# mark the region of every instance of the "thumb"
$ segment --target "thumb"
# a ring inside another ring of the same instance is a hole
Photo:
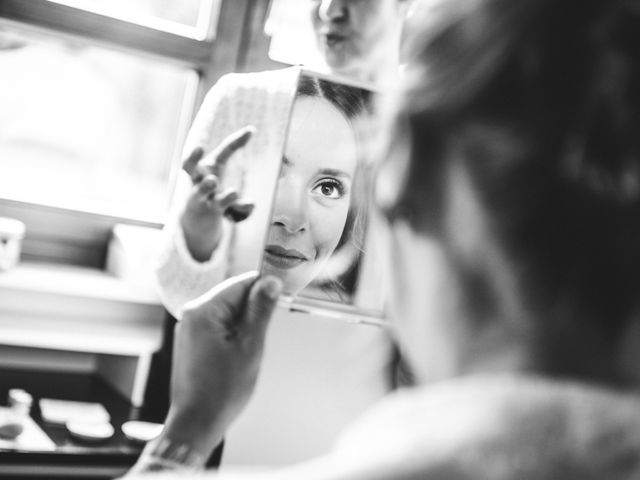
[[[251,288],[245,310],[244,317],[244,321],[249,330],[261,335],[266,329],[277,303],[278,298],[282,290],[282,283],[280,279],[274,276],[269,275],[258,279]]]

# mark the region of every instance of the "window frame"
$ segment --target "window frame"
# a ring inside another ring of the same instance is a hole
[[[193,70],[197,73],[198,82],[192,104],[182,115],[182,126],[177,143],[182,143],[192,119],[205,94],[220,76],[236,69],[242,60],[245,34],[250,25],[252,0],[220,0],[220,7],[212,9],[212,20],[218,24],[210,29],[208,38],[201,39],[185,36],[47,0],[1,0],[0,5],[0,24],[43,33],[57,37],[79,39],[87,43],[121,51],[131,55],[146,57]],[[0,215],[20,219],[27,225],[27,232],[23,245],[23,259],[104,268],[106,250],[113,226],[118,223],[160,228],[163,222],[157,219],[137,219],[85,211],[79,208],[73,210],[0,197]],[[180,167],[180,150],[173,152],[174,175],[170,181],[174,182]],[[215,37],[211,34],[215,29]]]

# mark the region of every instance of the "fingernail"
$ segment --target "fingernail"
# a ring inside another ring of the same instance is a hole
[[[249,207],[241,205],[230,205],[224,213],[225,217],[231,220],[236,223],[238,223],[244,220],[249,217],[253,210],[253,205],[250,205]]]
[[[274,300],[278,298],[281,292],[282,288],[282,283],[280,279],[274,276],[267,276],[262,279],[262,290],[270,299]]]
[[[204,177],[202,181],[203,182],[210,186],[216,186],[218,182],[216,175],[210,174]]]

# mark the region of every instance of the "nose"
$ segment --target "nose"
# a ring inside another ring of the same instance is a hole
[[[309,218],[307,206],[307,197],[304,189],[295,185],[291,182],[281,182],[278,187],[272,219],[272,225],[283,229],[289,234],[294,234],[306,231],[309,227]]]
[[[334,21],[342,19],[346,17],[347,13],[346,5],[345,4],[345,0],[322,0],[320,4],[319,11],[318,13],[321,20],[325,22]]]

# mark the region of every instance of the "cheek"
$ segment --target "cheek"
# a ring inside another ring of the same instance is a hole
[[[358,8],[361,10],[357,12],[358,24],[357,28],[360,33],[362,42],[368,42],[368,49],[370,49],[375,45],[382,46],[382,39],[388,40],[388,35],[394,30],[392,24],[398,16],[395,6],[385,2],[363,2],[367,6]]]
[[[371,2],[376,5],[371,5],[367,2],[362,2],[363,4],[367,3],[366,7],[361,4],[357,6],[351,17],[353,23],[357,24],[356,27],[360,33],[366,35],[375,30],[379,24],[384,24],[384,22],[379,19],[383,14],[376,2]]]
[[[310,209],[310,220],[312,227],[312,237],[317,253],[318,258],[327,257],[333,252],[337,245],[343,232],[349,208],[349,202],[346,198],[341,200],[339,204],[327,207],[317,203],[312,200],[312,206]]]
[[[390,315],[397,328],[397,336],[403,352],[419,380],[425,382],[448,377],[456,370],[456,362],[457,340],[460,336],[456,297],[457,293],[447,275],[447,267],[439,245],[423,238],[410,231],[409,227],[396,226],[389,242],[388,264],[387,268],[390,276]]]
[[[318,33],[319,29],[322,24],[322,22],[319,15],[319,3],[317,4],[314,3],[309,9],[309,17],[313,28],[316,33]]]

